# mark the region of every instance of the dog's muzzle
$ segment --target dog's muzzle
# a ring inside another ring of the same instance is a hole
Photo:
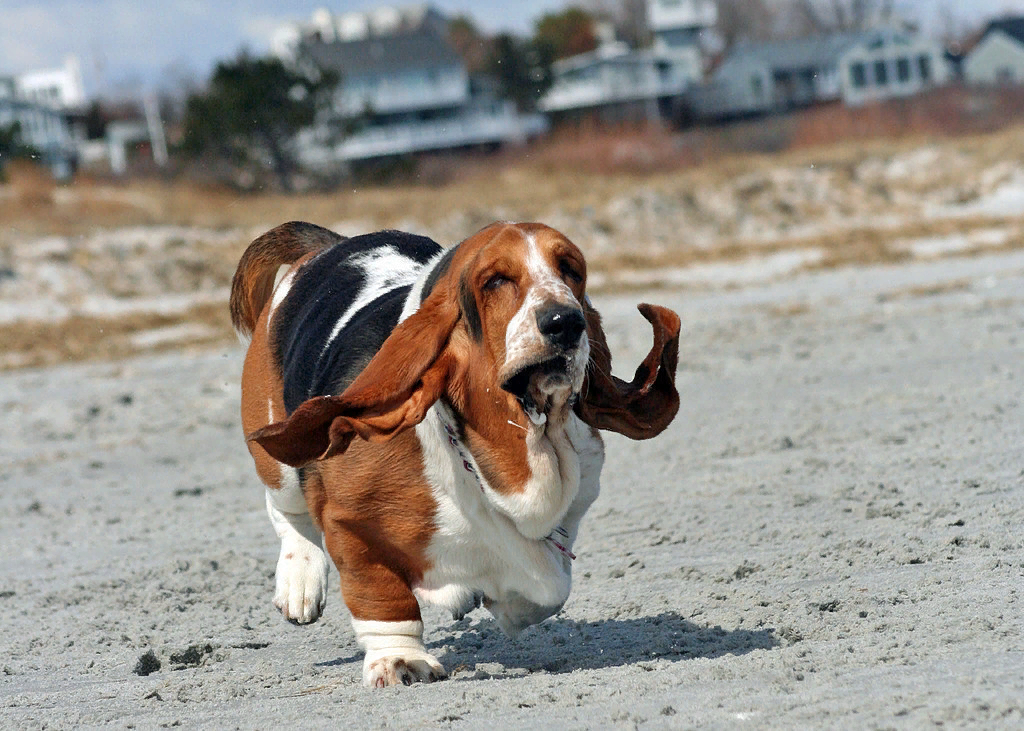
[[[582,312],[579,308],[560,304],[547,307],[536,314],[536,325],[544,346],[535,359],[522,364],[502,381],[502,388],[517,398],[531,419],[549,409],[551,394],[558,390],[579,388],[581,382],[580,363],[585,362],[585,354],[581,353],[586,323]]]

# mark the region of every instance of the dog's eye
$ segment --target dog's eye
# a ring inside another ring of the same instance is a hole
[[[577,270],[569,260],[562,259],[559,263],[559,268],[563,277],[575,283],[582,283],[583,279],[582,275]]]
[[[509,279],[503,275],[499,274],[493,274],[486,282],[483,287],[483,291],[490,291],[495,290],[504,285],[510,283]]]

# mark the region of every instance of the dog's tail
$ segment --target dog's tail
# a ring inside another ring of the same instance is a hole
[[[247,340],[251,337],[256,322],[273,293],[281,267],[293,264],[305,255],[318,252],[346,239],[330,230],[308,223],[294,221],[280,225],[257,238],[247,247],[240,260],[232,282],[230,301],[231,322],[239,336]]]

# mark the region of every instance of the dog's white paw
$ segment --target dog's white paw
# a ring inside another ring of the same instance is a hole
[[[287,620],[300,624],[315,622],[321,616],[326,602],[328,579],[328,561],[324,551],[310,542],[304,541],[283,541],[276,572],[276,588],[273,602]]]
[[[420,620],[388,621],[361,620],[353,617],[352,623],[358,642],[366,651],[363,667],[363,682],[370,687],[385,687],[399,684],[410,685],[416,682],[433,682],[448,676],[438,660],[426,651],[422,641],[423,625]]]
[[[408,685],[418,682],[433,682],[447,677],[447,673],[437,659],[428,653],[420,651],[405,651],[399,654],[381,656],[372,659],[368,656],[364,664],[363,673],[364,684],[370,687],[384,687],[401,684]]]

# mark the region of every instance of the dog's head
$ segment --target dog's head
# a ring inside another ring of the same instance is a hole
[[[341,395],[310,398],[287,419],[249,435],[279,461],[296,466],[343,452],[355,435],[371,441],[383,441],[420,422],[439,397],[468,408],[499,409],[511,416],[522,415],[541,425],[556,411],[572,409],[592,427],[617,431],[637,440],[654,436],[668,425],[678,409],[679,399],[674,383],[680,319],[668,309],[641,304],[641,312],[654,326],[655,344],[629,384],[611,375],[611,360],[600,319],[586,295],[587,266],[581,251],[562,234],[542,224],[495,223],[469,238],[443,259],[427,282],[421,307],[396,327],[372,361]]]
[[[538,224],[494,224],[462,244],[470,255],[458,277],[459,306],[468,340],[465,346],[468,363],[488,363],[488,368],[470,370],[466,377],[473,385],[507,393],[507,410],[524,412],[536,424],[553,409],[568,409],[570,400],[582,391],[590,350],[584,307],[587,263],[579,249],[559,232]]]

